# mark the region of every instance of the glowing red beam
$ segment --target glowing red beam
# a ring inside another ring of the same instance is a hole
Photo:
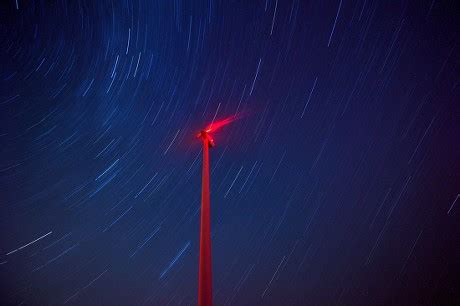
[[[207,138],[211,140],[212,140],[211,136],[208,134],[216,131],[224,126],[225,126],[241,118],[243,116],[240,114],[235,114],[237,115],[230,116],[220,120],[216,121],[214,121],[210,124],[199,133],[195,136],[198,138]],[[211,147],[214,145],[212,143]]]
[[[226,118],[225,118],[215,122],[213,122],[205,128],[205,130],[207,133],[214,132],[222,127],[231,123],[238,119],[238,117],[236,116],[231,116]]]

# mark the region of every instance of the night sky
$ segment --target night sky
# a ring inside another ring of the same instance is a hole
[[[460,259],[459,203],[459,16],[455,1],[307,0],[182,1],[178,0],[47,1],[1,0],[0,28],[0,305],[193,305],[197,304],[201,167],[201,144],[195,133],[213,121],[236,115],[239,119],[213,134],[217,146],[210,150],[214,303],[220,305],[459,305],[456,268]]]

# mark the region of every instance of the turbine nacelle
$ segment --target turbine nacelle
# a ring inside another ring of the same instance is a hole
[[[214,147],[215,145],[214,141],[210,134],[208,133],[212,130],[211,129],[207,129],[199,132],[196,136],[198,138],[204,140],[202,141],[207,141],[208,144],[210,148]]]

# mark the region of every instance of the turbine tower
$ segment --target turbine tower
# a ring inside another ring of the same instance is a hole
[[[200,246],[199,269],[198,302],[198,306],[212,306],[212,268],[211,245],[210,203],[210,187],[209,164],[209,149],[215,146],[214,141],[211,136],[210,133],[236,120],[236,115],[216,122],[211,123],[207,128],[199,132],[196,137],[202,140],[203,146],[202,184],[201,218],[200,225]]]
[[[206,130],[202,130],[197,136],[203,141],[203,154],[202,177],[202,195],[201,210],[200,233],[200,246],[199,269],[199,278],[198,301],[198,306],[212,306],[212,268],[211,245],[210,205],[209,174],[209,148],[214,147],[214,141]]]

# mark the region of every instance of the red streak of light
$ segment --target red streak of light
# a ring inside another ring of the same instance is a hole
[[[227,125],[235,121],[241,117],[238,115],[233,115],[235,116],[230,116],[226,118],[222,119],[218,121],[213,122],[205,128],[205,130],[207,133],[214,132],[219,129],[226,125]]]
[[[197,132],[196,138],[207,138],[210,142],[210,147],[214,147],[214,141],[210,134],[211,133],[241,118],[243,116],[240,114],[235,114],[237,115],[230,116],[221,120],[213,122],[210,124],[204,129],[198,133]]]

